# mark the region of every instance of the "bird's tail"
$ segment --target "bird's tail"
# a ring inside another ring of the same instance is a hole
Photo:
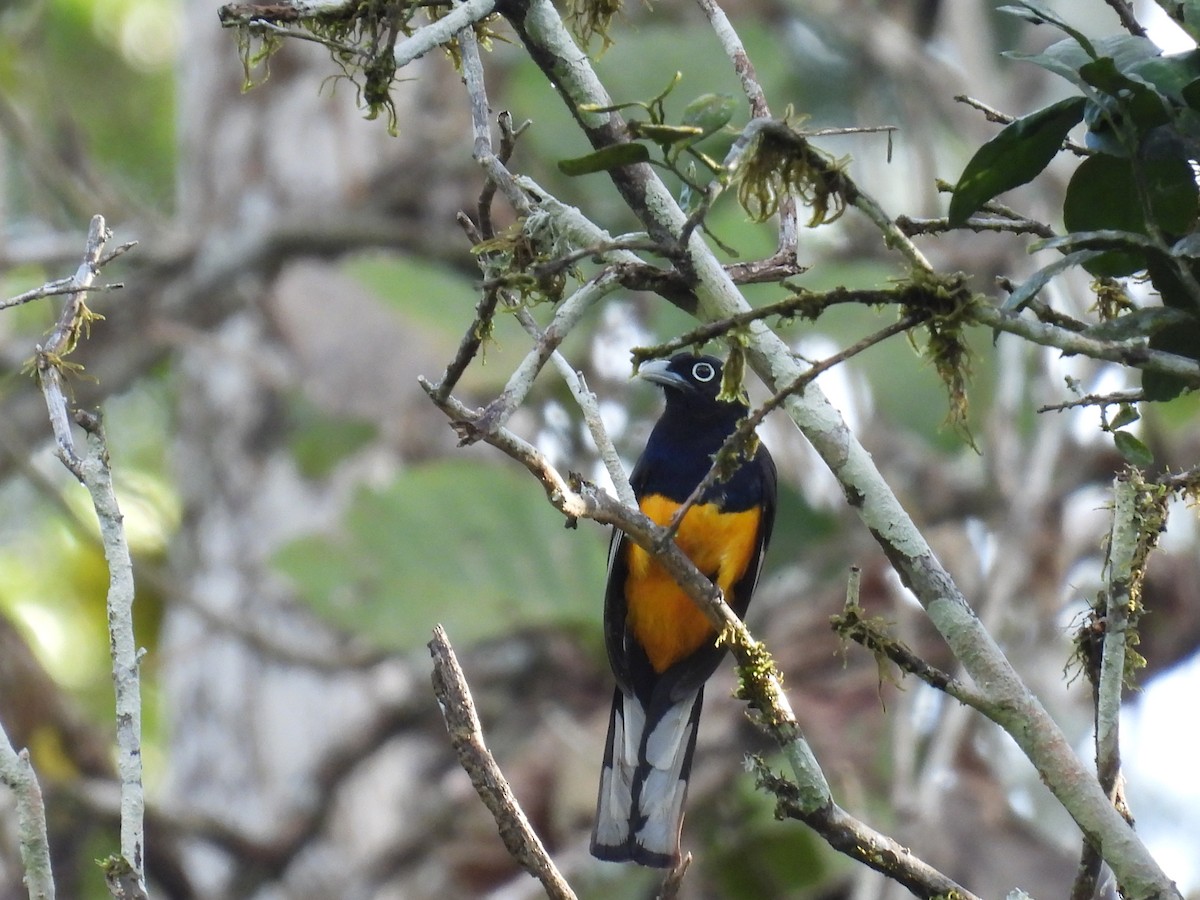
[[[591,853],[598,858],[611,861],[632,861],[647,866],[668,868],[678,864],[683,813],[703,696],[703,687],[675,702],[645,711],[637,697],[615,690],[600,784],[596,818],[591,841]]]

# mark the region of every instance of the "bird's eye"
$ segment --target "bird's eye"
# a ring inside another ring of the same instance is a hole
[[[692,373],[693,378],[702,383],[710,382],[716,376],[716,369],[712,364],[705,362],[698,362],[693,366]]]

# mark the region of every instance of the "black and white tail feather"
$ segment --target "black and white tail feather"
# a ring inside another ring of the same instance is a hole
[[[680,839],[686,795],[703,696],[703,685],[680,699],[652,703],[646,712],[637,698],[617,688],[614,697],[600,783],[597,813],[591,841],[591,853],[600,859],[665,868],[675,866],[680,860]]]

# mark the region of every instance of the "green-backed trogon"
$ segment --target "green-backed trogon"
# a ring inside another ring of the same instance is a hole
[[[658,563],[619,530],[613,530],[604,611],[606,646],[616,683],[590,849],[597,858],[668,868],[680,860],[680,833],[704,685],[726,652],[707,618]],[[745,401],[719,399],[723,363],[714,357],[685,354],[641,365],[640,376],[663,387],[667,403],[630,478],[640,510],[664,527],[707,474],[719,449],[749,410]],[[686,513],[674,538],[681,549],[720,590],[740,617],[746,613],[772,530],[776,500],[776,468],[767,449],[755,440],[755,449],[726,480],[715,482]]]

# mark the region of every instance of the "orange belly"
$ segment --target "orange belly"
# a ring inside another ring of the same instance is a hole
[[[714,630],[704,615],[674,580],[645,550],[630,542],[627,551],[628,573],[625,588],[629,628],[645,651],[655,671],[660,673],[714,639]],[[687,512],[676,535],[676,542],[693,563],[727,595],[745,572],[754,551],[760,519],[759,509],[724,514],[714,504],[697,504]],[[659,525],[667,526],[680,504],[659,495],[650,495],[640,500],[640,510]]]

